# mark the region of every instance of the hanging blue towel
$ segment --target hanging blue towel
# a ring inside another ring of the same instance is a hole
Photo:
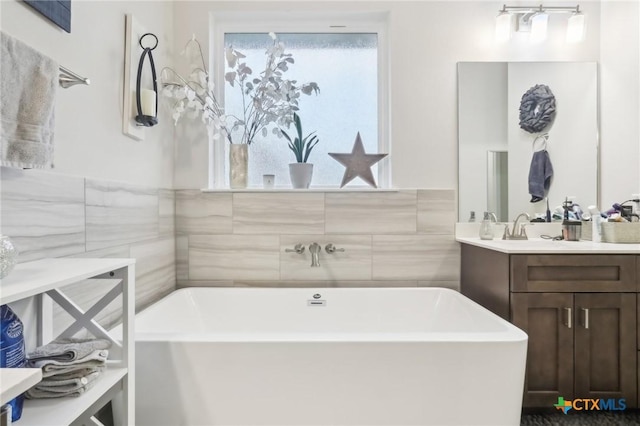
[[[530,167],[528,180],[529,192],[532,196],[531,203],[538,202],[544,199],[549,190],[553,173],[553,168],[547,151],[544,150],[534,152]]]

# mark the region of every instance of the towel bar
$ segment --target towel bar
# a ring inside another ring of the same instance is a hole
[[[90,81],[88,78],[82,77],[66,68],[62,66],[58,66],[60,70],[59,83],[61,87],[66,88],[79,84],[89,85]]]

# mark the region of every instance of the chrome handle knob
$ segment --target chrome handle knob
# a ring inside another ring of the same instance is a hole
[[[305,246],[303,244],[299,243],[295,245],[293,249],[288,249],[290,248],[285,249],[285,252],[294,252],[298,254],[303,254],[305,250]]]
[[[345,252],[345,249],[343,248],[337,248],[332,244],[330,243],[325,246],[325,251],[330,254],[336,252]]]

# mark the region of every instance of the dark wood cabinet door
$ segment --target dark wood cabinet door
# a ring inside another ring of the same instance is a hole
[[[523,407],[552,407],[557,401],[559,396],[569,399],[573,399],[574,372],[573,363],[574,353],[573,328],[575,324],[573,312],[573,294],[567,293],[511,293],[512,323],[525,331],[528,335],[527,363]]]
[[[636,295],[625,293],[595,293],[593,294],[575,294],[575,305],[577,322],[574,335],[575,341],[575,398],[625,398],[627,407],[634,409],[637,405],[636,342]]]

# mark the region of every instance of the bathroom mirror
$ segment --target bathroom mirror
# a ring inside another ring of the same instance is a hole
[[[539,140],[534,144],[537,134],[528,133],[519,127],[519,109],[522,95],[537,84],[548,85],[556,99],[556,115],[552,124],[545,129],[549,136],[546,147],[554,170],[548,195],[551,210],[560,205],[566,196],[575,196],[575,201],[583,207],[598,203],[598,112],[597,64],[590,62],[460,62],[458,67],[459,207],[459,222],[469,221],[471,211],[475,212],[476,220],[481,220],[484,211],[495,212],[499,221],[513,220],[519,213],[526,212],[532,216],[544,217],[546,206],[545,200],[533,203],[529,191],[529,171],[534,151],[544,149],[545,145]]]

